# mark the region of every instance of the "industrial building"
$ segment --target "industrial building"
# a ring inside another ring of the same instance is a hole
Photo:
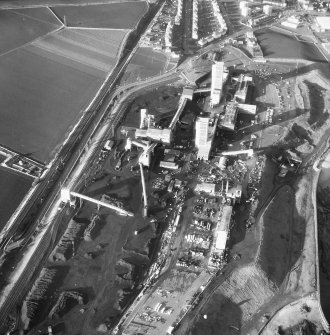
[[[234,101],[232,101],[228,103],[225,108],[225,113],[220,120],[220,126],[225,129],[234,131],[235,129],[236,117],[237,119],[238,104]]]
[[[193,99],[194,89],[190,87],[186,87],[183,89],[182,96],[182,97],[186,99],[191,100]]]
[[[171,143],[171,134],[172,134],[171,130],[167,128],[163,129],[155,128],[149,128],[145,129],[136,129],[135,133],[135,137],[138,138],[147,138],[151,140],[159,142],[168,144]]]
[[[234,98],[236,98],[236,101],[240,103],[245,103],[248,89],[249,86],[252,82],[252,77],[248,75],[244,74],[241,74],[239,78],[239,82],[237,91],[235,93]]]
[[[215,133],[218,120],[216,117],[211,118],[209,117],[198,117],[196,121],[195,136],[195,145],[198,150],[197,156],[199,159],[208,160]]]
[[[224,64],[223,62],[215,62],[212,66],[212,71],[211,92],[211,96],[210,103],[211,107],[219,105],[221,97],[223,84]]]
[[[257,106],[255,105],[250,104],[246,104],[238,103],[237,106],[239,112],[246,114],[254,115],[256,114]]]
[[[160,165],[158,165],[162,168],[170,169],[173,170],[177,170],[179,168],[178,164],[174,163],[176,162],[164,161],[160,161]]]
[[[272,15],[272,6],[270,5],[266,5],[264,6],[263,7],[263,12],[267,15]]]
[[[192,38],[197,40],[198,38],[198,4],[197,0],[193,0],[193,7],[192,24]]]
[[[324,17],[318,16],[320,17],[316,17],[315,20],[317,26],[321,32],[329,31],[330,29],[330,17],[328,16],[322,16]]]
[[[208,266],[212,268],[217,264],[216,260],[220,258],[223,254],[225,250],[227,242],[231,218],[233,207],[228,205],[224,205],[221,210],[222,211],[218,221],[214,237],[214,240],[211,249],[211,256],[209,259]]]
[[[196,185],[195,191],[198,193],[204,192],[210,195],[215,195],[216,189],[216,184],[212,183],[207,183],[203,182],[205,183],[200,183]]]
[[[299,27],[300,23],[299,19],[293,16],[292,16],[287,19],[287,20],[282,22],[281,25],[282,25],[289,28],[296,29]]]

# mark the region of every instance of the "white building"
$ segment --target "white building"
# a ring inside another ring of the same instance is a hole
[[[201,146],[206,144],[208,140],[208,130],[209,118],[207,117],[198,117],[196,121],[196,125],[195,144],[198,149]]]
[[[235,129],[237,114],[237,103],[234,101],[232,101],[228,103],[225,108],[225,112],[220,121],[220,126],[225,129],[234,131]]]
[[[270,5],[266,5],[264,6],[263,7],[263,12],[267,15],[272,15],[272,6]]]
[[[198,117],[196,121],[196,122],[195,145],[198,150],[198,152],[197,157],[201,159],[208,160],[210,149],[211,151],[212,139],[209,139],[209,118],[207,117]]]
[[[216,185],[213,183],[200,183],[196,185],[195,191],[198,193],[199,193],[203,192],[208,194],[213,195],[215,194]]]
[[[208,160],[211,148],[216,131],[217,128],[218,118],[216,117],[211,118],[207,117],[198,117],[196,121],[195,144],[196,148],[198,149],[197,158],[205,160]]]
[[[292,16],[287,19],[287,20],[282,22],[281,25],[282,25],[289,28],[296,29],[299,27],[300,23],[299,19],[293,16]]]
[[[192,100],[193,99],[194,89],[190,87],[186,87],[183,89],[182,96],[182,97],[188,99],[188,100]]]
[[[246,17],[250,15],[251,11],[252,10],[248,7],[243,7],[241,10],[241,15],[244,17]]]
[[[149,128],[147,129],[136,129],[135,133],[135,137],[138,138],[148,138],[155,141],[165,143],[171,143],[171,130],[167,128],[163,129],[153,128]]]
[[[173,22],[169,22],[167,25],[165,33],[165,46],[167,51],[170,51],[172,46],[172,36],[173,26]]]
[[[248,2],[246,1],[241,1],[239,4],[239,8],[242,9],[248,6]]]
[[[247,92],[249,86],[252,82],[252,77],[248,75],[243,75],[242,73],[239,78],[239,83],[237,91],[235,93],[235,97],[237,102],[241,103],[245,103]]]
[[[141,109],[140,112],[140,128],[142,129],[147,127],[147,120],[146,122],[147,115],[147,109]]]
[[[245,113],[246,114],[255,115],[256,113],[257,107],[256,105],[246,104],[242,104],[238,103],[237,105],[239,112]]]
[[[219,105],[221,97],[223,83],[224,63],[225,62],[215,62],[212,66],[212,72],[211,91],[211,95],[210,104],[212,107],[218,105]]]
[[[324,32],[330,30],[330,17],[328,16],[324,16],[322,17],[316,17],[315,21],[320,30],[320,31]]]
[[[181,20],[182,16],[182,0],[178,0],[177,7],[177,12],[175,18],[175,23],[176,25],[180,25]]]
[[[176,170],[180,167],[174,162],[160,161],[160,165],[158,165],[162,168],[170,169],[172,170]]]
[[[198,4],[197,0],[193,0],[193,7],[192,24],[192,38],[197,40],[198,38]]]

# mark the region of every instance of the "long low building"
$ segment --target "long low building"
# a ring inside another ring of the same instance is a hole
[[[177,164],[174,162],[164,161],[160,161],[160,165],[158,165],[162,168],[170,169],[175,170],[177,170],[179,168],[178,164]]]
[[[234,207],[225,204],[222,208],[220,212],[215,232],[214,239],[211,250],[211,256],[207,265],[212,268],[217,267],[217,261],[223,254],[226,248],[227,241],[229,234],[229,230],[233,208]]]
[[[224,66],[224,62],[215,62],[212,66],[212,71],[211,92],[211,98],[210,102],[211,106],[215,106],[219,105],[221,97],[222,91],[223,82]]]
[[[220,120],[220,126],[223,128],[230,130],[235,130],[236,119],[237,117],[238,105],[236,102],[232,101],[228,103],[225,108],[225,113]]]
[[[171,130],[167,128],[163,129],[155,128],[150,128],[146,129],[136,129],[135,133],[135,137],[138,138],[148,138],[158,142],[166,143],[167,144],[171,143],[171,138],[172,134]]]
[[[320,30],[320,31],[324,32],[330,30],[330,17],[328,16],[319,16],[315,18],[315,21],[317,25]]]
[[[211,195],[214,195],[215,193],[216,188],[216,184],[212,183],[200,183],[196,185],[195,191],[198,193],[204,192]]]

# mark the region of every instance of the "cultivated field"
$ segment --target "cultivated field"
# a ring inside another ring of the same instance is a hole
[[[39,8],[32,10],[19,10],[15,11],[5,10],[0,10],[0,55],[23,45],[56,29],[61,25],[48,8]]]
[[[265,272],[268,278],[274,282],[279,288],[288,271],[289,264],[289,258],[292,220],[293,193],[290,187],[286,186],[280,190],[270,204],[265,213],[261,218],[261,224],[263,228],[262,244],[260,248],[259,259],[259,265]]]
[[[1,94],[1,100],[0,104],[2,119],[0,131],[0,142],[23,153],[32,152],[33,156],[43,161],[47,161],[51,158],[53,151],[60,143],[70,128],[77,120],[81,116],[81,112],[86,108],[108,73],[112,70],[116,62],[116,57],[122,41],[127,35],[127,31],[114,31],[62,30],[37,40],[33,44],[15,51],[0,58],[0,69],[2,76],[5,80],[0,80]]]
[[[111,71],[117,61],[118,52],[122,43],[129,31],[95,30],[65,29],[49,35],[46,37],[35,42],[34,45],[55,55],[61,56],[87,66],[105,72]]]
[[[89,101],[103,80],[103,73],[96,69],[86,67],[86,71],[82,65],[34,46],[30,46],[0,58],[0,70],[5,80],[0,81],[1,98],[0,103],[2,118],[0,136],[1,143],[23,153],[32,152],[33,156],[41,160],[46,161],[50,158],[50,154],[77,118],[77,114],[87,106]]]
[[[15,9],[9,11],[12,12],[23,17],[22,20],[23,21],[27,20],[26,19],[26,18],[30,18],[40,22],[44,22],[56,25],[62,25],[60,20],[56,17],[48,7],[39,7],[35,8],[31,8]]]
[[[14,172],[7,169],[0,167],[0,204],[1,202],[0,211],[0,231],[2,229],[8,220],[31,186],[32,182],[32,178],[27,177],[22,174],[18,174]],[[14,192],[11,191],[14,190]]]
[[[137,80],[141,80],[164,73],[167,68],[168,60],[166,55],[161,52],[155,51],[151,48],[145,47],[141,47],[136,52],[127,68],[123,77],[122,82],[131,83]]]
[[[32,7],[30,8],[49,6],[75,5],[78,6],[96,4],[101,4],[116,3],[119,1],[117,0],[61,0],[8,0],[10,1],[5,0],[1,0],[0,4],[0,8],[5,9],[16,9]],[[120,0],[120,2],[139,2],[145,0]],[[157,0],[152,0],[149,2],[153,2]]]
[[[133,29],[141,18],[146,12],[148,8],[146,2],[129,2],[125,3],[118,3],[101,5],[81,6],[64,6],[51,8],[63,21],[65,15],[67,25],[71,27],[103,28],[118,29]]]

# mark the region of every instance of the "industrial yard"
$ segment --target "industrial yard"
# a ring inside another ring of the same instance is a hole
[[[288,281],[287,274],[297,261],[302,240],[295,236],[300,236],[302,227],[295,227],[292,220],[297,215],[293,210],[295,201],[301,201],[290,184],[297,178],[293,170],[281,175],[262,153],[268,145],[259,141],[269,136],[267,131],[255,129],[258,124],[265,123],[264,118],[255,119],[253,125],[244,115],[245,110],[252,110],[251,103],[256,102],[261,114],[270,109],[267,103],[277,91],[260,98],[256,87],[254,94],[248,94],[250,78],[240,71],[241,75],[230,73],[239,83],[226,80],[223,89],[240,102],[240,108],[231,110],[223,107],[232,102],[221,99],[212,89],[216,84],[212,79],[210,93],[197,93],[195,98],[188,88],[182,88],[182,82],[146,93],[130,104],[111,146],[101,150],[93,178],[88,177],[84,194],[132,212],[135,218],[117,216],[108,210],[85,204],[74,217],[65,238],[50,256],[49,271],[65,271],[56,289],[47,293],[54,298],[46,301],[50,320],[40,324],[35,316],[26,326],[35,324],[42,329],[50,322],[55,325],[62,322],[66,331],[73,331],[77,322],[81,323],[80,331],[89,333],[113,328],[122,312],[126,310],[117,328],[122,334],[133,334],[142,330],[148,333],[171,332],[178,327],[179,334],[189,318],[189,312],[198,308],[208,287],[219,277],[219,287],[202,312],[208,316],[208,324],[200,318],[193,331],[213,331],[220,328],[225,333],[230,325],[244,329],[261,324],[257,311],[264,305],[269,314],[276,305],[276,296],[285,284],[287,290],[293,290],[287,301],[294,297],[293,278]],[[215,120],[217,113],[208,120],[210,143],[199,142],[198,127],[204,127],[203,110],[208,110],[211,103],[224,117],[219,120],[219,130],[213,133],[211,121]],[[61,303],[55,316],[50,311],[63,292],[80,295],[82,300],[73,307],[66,307],[68,303]],[[152,146],[138,137],[147,135],[152,144],[160,136],[165,136],[165,129],[173,129],[173,145]],[[258,141],[245,131],[234,134],[232,128],[238,120],[241,128],[255,131]],[[227,310],[228,298],[234,306],[225,313],[213,314],[214,302]],[[251,145],[241,147],[235,142],[236,135]],[[210,69],[225,74],[223,66],[219,63]],[[154,161],[143,154],[154,147]],[[149,128],[161,123],[163,129],[148,133]],[[275,187],[262,182],[263,178],[275,179]],[[226,148],[229,156],[225,159],[227,152],[212,146],[213,141]],[[306,283],[300,289],[307,293],[314,289]],[[261,82],[264,71],[261,65],[256,71]],[[242,113],[239,118],[226,116],[226,113]],[[270,128],[280,110],[276,110],[275,118],[266,121]],[[125,306],[137,294],[133,304],[127,311]],[[287,186],[282,180],[287,174],[291,182]],[[107,271],[103,271],[105,257],[111,259],[107,264]],[[233,307],[242,300],[247,302],[241,307]],[[174,119],[180,120],[179,124],[171,128]],[[116,239],[109,243],[109,234]],[[323,327],[314,317],[317,327]],[[284,127],[291,127],[288,119]],[[149,242],[159,240],[158,245]],[[183,100],[186,107],[180,107]],[[287,169],[284,162],[281,169]],[[133,145],[143,148],[136,150]],[[313,254],[306,256],[309,261]],[[180,304],[173,303],[179,299]]]
[[[330,331],[329,282],[328,277],[329,147],[330,76],[327,51],[330,21],[299,14],[306,3],[300,2],[297,15],[281,1],[257,3],[210,0],[165,0],[160,2],[126,1],[111,4],[57,5],[53,7],[1,10],[14,35],[25,17],[30,29],[10,43],[5,37],[0,63],[9,81],[3,84],[5,120],[0,160],[1,166],[33,179],[32,187],[48,189],[37,203],[40,213],[34,212],[7,236],[0,231],[0,242],[4,249],[0,256],[0,309],[0,332],[55,335],[78,334],[158,335],[241,334],[325,335]],[[90,120],[73,142],[72,158],[57,158],[67,133],[81,129],[72,126],[87,113]],[[35,137],[26,140],[13,125],[22,104],[34,109],[25,113],[26,134],[35,132]],[[113,82],[101,92],[99,88],[117,68]],[[55,155],[55,172],[48,178],[47,170],[54,167],[48,163]],[[134,40],[134,50],[126,49]],[[46,71],[36,71],[41,65]],[[122,54],[125,61],[118,63]]]

